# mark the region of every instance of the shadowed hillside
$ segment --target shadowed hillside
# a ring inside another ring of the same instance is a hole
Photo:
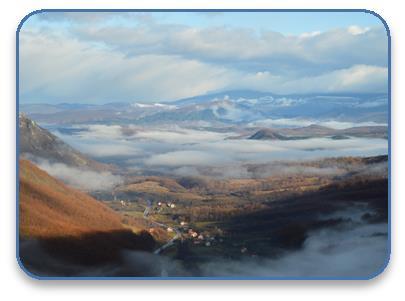
[[[266,237],[271,244],[273,251],[296,249],[301,249],[310,231],[328,228],[338,227],[343,228],[353,224],[362,222],[370,224],[381,223],[387,223],[388,215],[388,180],[383,178],[369,179],[362,177],[353,177],[347,180],[327,185],[317,190],[294,194],[270,203],[269,208],[259,211],[236,215],[223,227],[231,232],[234,240],[243,241],[259,254],[266,250],[262,242],[258,243],[251,237]],[[354,217],[358,214],[359,221]]]
[[[39,126],[35,121],[31,120],[21,113],[19,119],[19,141],[20,153],[24,155],[25,154],[36,156],[53,162],[57,162],[76,167],[98,171],[111,170],[113,167],[109,165],[98,162],[91,159],[74,149],[47,130]]]
[[[145,231],[136,234],[130,229],[123,226],[121,216],[105,205],[84,193],[73,189],[56,180],[27,160],[20,160],[19,201],[19,210],[20,242],[23,246],[20,252],[21,260],[30,271],[37,271],[45,268],[32,257],[32,251],[38,248],[38,242],[41,253],[41,257],[44,261],[47,257],[61,261],[57,264],[64,265],[65,260],[72,264],[91,265],[120,262],[120,252],[125,249],[151,251],[155,245],[153,237]]]

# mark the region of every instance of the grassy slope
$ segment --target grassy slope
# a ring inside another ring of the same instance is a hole
[[[20,160],[20,187],[19,196],[20,206],[19,211],[20,241],[38,240],[48,254],[55,258],[76,264],[96,264],[120,261],[120,251],[124,249],[141,250],[152,250],[155,246],[155,241],[146,231],[137,234],[121,224],[121,216],[108,207],[84,193],[68,187],[61,182],[53,178],[30,162],[25,160]],[[20,254],[23,263],[35,270],[29,263],[24,262],[24,254]]]
[[[68,187],[61,182],[53,178],[30,162],[26,160],[20,160],[20,235],[24,237],[46,238],[69,235],[72,236],[78,236],[89,232],[122,230],[121,220],[120,216],[111,209],[84,193]]]

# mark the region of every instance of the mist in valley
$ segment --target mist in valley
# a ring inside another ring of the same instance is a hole
[[[353,137],[343,140],[335,140],[328,138],[315,138],[287,141],[267,140],[228,139],[235,136],[238,132],[218,132],[201,129],[185,128],[175,126],[171,129],[155,129],[132,126],[82,125],[75,127],[78,131],[70,135],[64,134],[54,129],[54,134],[71,144],[84,153],[99,160],[120,165],[122,169],[142,175],[160,174],[170,176],[204,176],[216,178],[239,178],[264,177],[279,173],[291,173],[338,174],[342,171],[335,167],[321,168],[299,167],[293,168],[277,162],[293,161],[318,160],[327,157],[361,156],[363,157],[387,154],[387,140],[378,138],[359,138]],[[247,169],[248,164],[265,165],[274,165],[261,174],[253,174]],[[132,128],[130,134],[124,132],[127,127]]]
[[[365,212],[355,209],[351,211],[350,209],[335,215],[347,219],[344,224],[334,228],[311,232],[300,250],[286,251],[275,257],[258,256],[253,257],[248,255],[238,258],[227,258],[225,254],[216,257],[200,259],[196,258],[191,262],[177,259],[163,255],[155,255],[150,253],[130,250],[122,251],[120,261],[112,264],[89,266],[82,266],[50,256],[40,243],[34,240],[20,243],[20,255],[26,259],[23,263],[28,270],[35,274],[50,276],[103,277],[108,276],[147,277],[209,277],[266,278],[298,278],[302,277],[319,278],[366,278],[373,277],[383,269],[389,259],[388,230],[386,223],[370,224],[360,220],[358,215]]]

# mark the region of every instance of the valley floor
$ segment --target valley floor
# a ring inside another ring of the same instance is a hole
[[[331,176],[308,174],[291,174],[274,176],[264,179],[232,179],[217,181],[198,178],[136,177],[115,190],[116,199],[103,202],[124,216],[143,218],[149,222],[148,231],[152,234],[164,230],[169,236],[163,249],[157,249],[159,254],[176,263],[167,267],[162,262],[161,275],[176,276],[244,276],[255,276],[254,271],[247,269],[240,271],[241,265],[254,266],[263,261],[270,268],[261,272],[260,276],[279,277],[284,275],[319,276],[363,276],[371,273],[383,265],[387,255],[388,221],[388,180],[384,171],[372,172],[387,163],[387,156],[365,158],[347,158],[329,159],[324,162],[307,162],[308,167],[326,164],[337,166],[350,166],[345,173]],[[328,258],[333,261],[333,256],[341,256],[349,250],[353,251],[348,256],[347,260],[357,260],[359,264],[357,271],[353,266],[338,272],[322,269],[312,257]],[[303,261],[290,271],[286,270],[288,266],[280,268],[279,263],[292,257],[304,256],[310,248],[315,248],[308,260],[313,260],[313,270],[297,269]],[[362,262],[360,250],[366,248],[375,261]],[[214,261],[223,268],[210,270]],[[349,249],[343,251],[345,242]]]

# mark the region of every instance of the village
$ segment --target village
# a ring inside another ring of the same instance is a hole
[[[150,226],[148,232],[153,235],[157,228],[162,228],[173,238],[164,245],[158,249],[158,253],[174,245],[176,240],[182,243],[187,241],[197,247],[212,248],[223,244],[226,239],[226,232],[222,229],[216,226],[212,228],[206,228],[202,229],[195,224],[191,222],[185,217],[177,214],[176,209],[178,205],[175,200],[154,202],[150,200],[144,200],[140,201],[146,205],[142,207],[137,206],[137,210],[143,209],[142,215],[144,219],[148,221]],[[119,204],[120,210],[127,211],[137,203],[141,203],[128,200],[118,199],[115,195],[113,203],[117,205]],[[249,254],[247,246],[238,246],[238,253],[247,255]],[[255,254],[251,254],[250,255],[255,256]]]
[[[216,229],[215,234],[210,232],[206,230],[200,231],[193,229],[189,222],[179,216],[173,212],[172,217],[172,221],[171,225],[167,225],[166,230],[169,233],[175,233],[179,234],[179,239],[182,241],[187,240],[187,239],[192,241],[194,245],[202,245],[207,247],[211,247],[215,243],[223,243],[223,231],[220,229]],[[152,213],[159,214],[164,210],[166,212],[176,208],[176,204],[175,201],[171,201],[165,202],[159,201],[156,206],[152,208]],[[148,231],[153,232],[155,228],[151,227]],[[144,209],[147,210],[148,208]]]

